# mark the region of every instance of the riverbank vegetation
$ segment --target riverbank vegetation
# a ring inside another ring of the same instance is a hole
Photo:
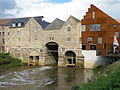
[[[1,70],[13,67],[21,65],[21,60],[17,59],[18,58],[13,58],[13,57],[8,54],[10,53],[0,53],[0,70]]]
[[[98,67],[95,69],[93,70],[95,71],[94,76],[93,76],[91,81],[87,83],[80,87],[79,86],[75,86],[71,89],[74,90],[120,90],[120,60],[117,61],[111,64],[107,65],[103,67]]]

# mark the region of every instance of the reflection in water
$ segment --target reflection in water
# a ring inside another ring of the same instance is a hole
[[[17,70],[13,68],[14,69],[10,69],[10,70],[3,73],[0,73],[0,90],[70,90],[72,86],[77,85],[81,85],[83,83],[87,82],[87,79],[91,77],[92,73],[92,70],[88,69],[83,69],[71,67],[65,68],[51,67],[47,67],[47,66],[45,67],[34,67],[30,68],[26,67],[18,67]]]

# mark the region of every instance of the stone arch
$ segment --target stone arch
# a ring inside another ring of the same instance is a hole
[[[54,64],[58,64],[58,49],[59,45],[55,42],[47,42],[49,43],[45,44],[46,48],[47,48],[46,53],[47,54],[46,61],[51,60],[50,62],[53,62]]]
[[[29,65],[39,65],[39,52],[36,50],[32,51],[31,50],[29,57]]]
[[[65,54],[66,60],[67,60],[69,64],[76,64],[76,56],[75,52],[71,51],[66,51]]]

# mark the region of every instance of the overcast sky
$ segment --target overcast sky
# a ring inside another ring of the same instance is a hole
[[[120,18],[120,0],[0,0],[0,17],[1,19],[6,18],[21,17],[38,16],[44,16],[44,18],[45,20],[50,22],[54,20],[55,18],[59,18],[63,20],[65,20],[71,15],[79,19],[82,19],[83,15],[85,15],[85,14],[87,10],[90,6],[91,2],[93,4],[102,10],[109,15],[116,19]]]

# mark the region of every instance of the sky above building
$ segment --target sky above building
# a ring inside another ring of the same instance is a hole
[[[59,18],[60,19],[65,20],[71,15],[79,19],[82,19],[85,14],[88,10],[87,10],[90,6],[90,4],[93,4],[100,9],[106,13],[114,18],[119,19],[120,17],[120,10],[119,12],[120,6],[120,0],[0,0],[0,19],[7,18],[24,17],[40,16],[44,16],[44,18],[45,20],[50,22],[54,20],[55,18]]]

